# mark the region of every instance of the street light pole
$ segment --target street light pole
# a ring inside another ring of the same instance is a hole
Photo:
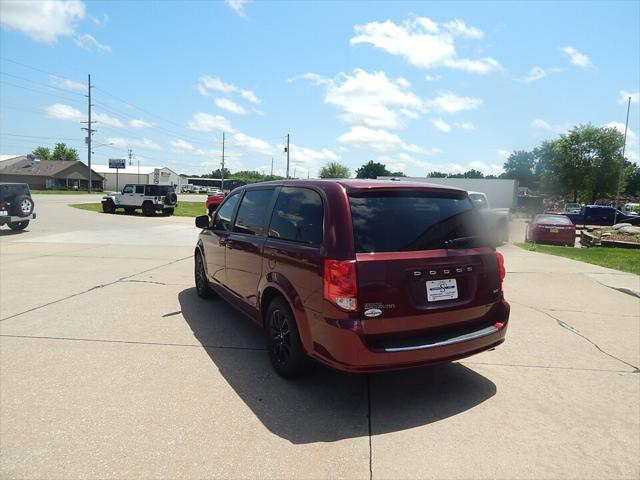
[[[621,166],[618,181],[617,189],[615,206],[614,215],[614,224],[617,224],[618,208],[619,200],[621,184],[624,171],[624,158],[626,146],[626,142],[628,126],[630,107],[631,101],[631,97],[628,97],[628,104],[624,135],[622,151]]]

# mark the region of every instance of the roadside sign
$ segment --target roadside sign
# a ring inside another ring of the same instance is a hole
[[[124,169],[126,165],[126,160],[124,159],[109,159],[109,168],[122,169]]]

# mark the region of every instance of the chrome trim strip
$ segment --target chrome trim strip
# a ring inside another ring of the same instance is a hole
[[[408,351],[433,348],[450,345],[459,343],[483,337],[497,332],[499,329],[493,325],[480,330],[448,339],[448,340],[422,345],[403,347],[384,348],[385,352],[395,352]]]

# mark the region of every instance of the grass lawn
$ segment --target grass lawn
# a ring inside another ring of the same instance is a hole
[[[174,215],[185,217],[194,217],[207,214],[205,207],[204,202],[183,202],[178,202],[178,205],[174,212]],[[102,213],[102,207],[100,203],[80,203],[78,204],[72,204],[69,206],[84,210]],[[123,209],[116,209],[116,215],[126,215]],[[141,210],[136,210],[135,212],[129,215],[136,216],[142,216]],[[159,217],[160,213],[157,214]]]
[[[632,249],[611,248],[607,247],[575,248],[537,244],[519,243],[514,243],[519,247],[527,250],[554,255],[560,256],[626,272],[640,275],[640,251]]]

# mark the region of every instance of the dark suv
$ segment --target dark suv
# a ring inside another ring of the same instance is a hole
[[[395,181],[320,180],[259,183],[239,188],[227,197],[211,219],[207,216],[196,217],[196,226],[202,229],[195,251],[195,278],[197,292],[202,298],[218,294],[264,328],[268,353],[276,372],[290,378],[304,371],[309,356],[338,370],[357,372],[393,370],[458,359],[495,347],[504,341],[510,309],[503,296],[502,283],[505,273],[502,255],[488,243],[481,216],[464,190],[441,186]]]
[[[23,183],[12,183],[0,182],[0,225],[8,225],[11,229],[16,231],[25,229],[29,224],[31,220],[36,218],[34,211],[35,204],[31,196],[30,190],[28,185]]]

